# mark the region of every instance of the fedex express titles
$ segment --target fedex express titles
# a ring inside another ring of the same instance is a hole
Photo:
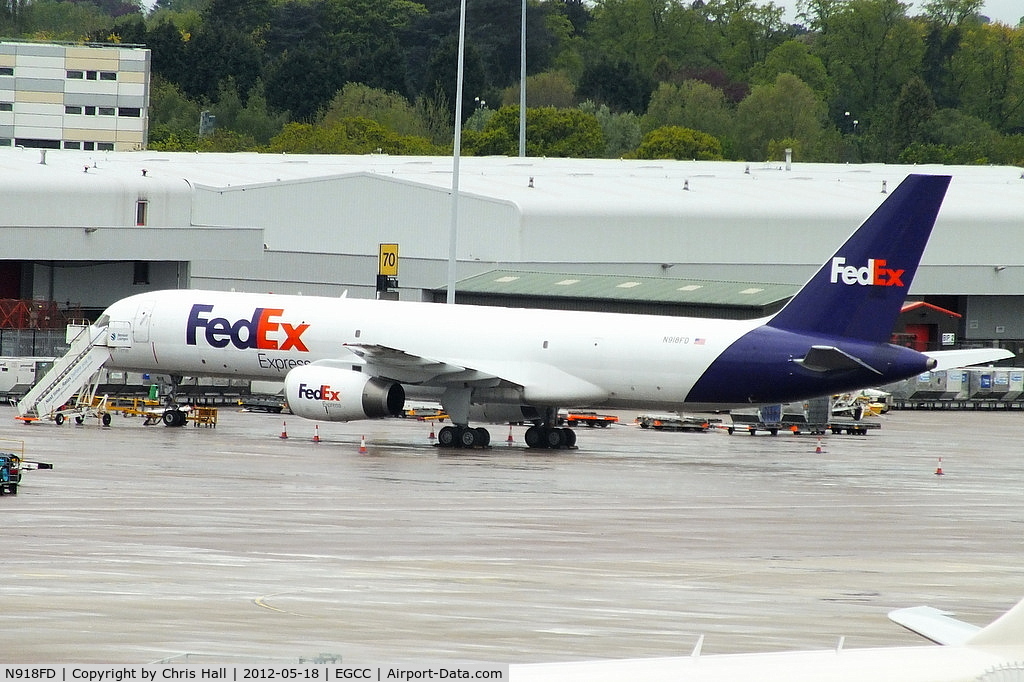
[[[841,280],[843,284],[849,285],[904,286],[901,278],[906,270],[886,268],[887,261],[883,259],[869,259],[867,265],[859,268],[845,265],[845,258],[837,256],[832,259],[830,282],[837,283]]]
[[[231,321],[224,317],[212,316],[214,306],[210,304],[194,304],[189,314],[186,329],[186,345],[197,346],[198,330],[203,329],[203,337],[209,346],[220,349],[225,348],[230,344],[240,350],[256,349],[261,351],[257,356],[261,369],[284,371],[299,365],[309,364],[309,359],[275,358],[262,351],[283,351],[310,352],[301,336],[310,328],[310,323],[293,324],[280,320],[285,310],[280,308],[256,308],[250,318]]]

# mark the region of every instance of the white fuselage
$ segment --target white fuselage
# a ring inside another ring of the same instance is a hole
[[[522,399],[547,404],[591,404],[607,407],[678,406],[710,363],[731,343],[764,320],[743,321],[544,310],[207,291],[161,291],[133,296],[113,304],[105,313],[112,336],[110,368],[194,376],[214,376],[282,380],[290,369],[324,359],[358,367],[364,362],[349,346],[379,346],[504,377],[531,377],[531,389]],[[477,388],[476,397],[495,402],[513,402],[496,387],[492,396]]]

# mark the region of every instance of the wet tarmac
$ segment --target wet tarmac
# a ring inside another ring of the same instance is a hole
[[[703,633],[705,654],[833,647],[842,635],[847,648],[921,642],[884,617],[893,608],[929,604],[983,625],[1024,596],[1024,463],[1020,447],[1024,412],[894,412],[867,436],[825,436],[810,436],[659,432],[625,425],[579,430],[579,449],[553,452],[526,450],[521,428],[490,427],[494,446],[484,451],[441,451],[430,443],[431,424],[409,420],[320,424],[315,444],[313,424],[295,417],[221,409],[217,428],[143,426],[139,419],[116,417],[109,429],[92,422],[21,426],[6,406],[0,409],[0,437],[23,441],[27,458],[54,463],[53,471],[28,471],[18,496],[0,497],[3,531],[0,612],[0,663],[148,663],[168,659],[203,663],[294,662],[323,653],[340,654],[346,663],[429,661],[529,662],[687,654]]]

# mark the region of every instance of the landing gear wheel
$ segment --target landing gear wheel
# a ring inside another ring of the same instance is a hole
[[[542,447],[542,436],[541,427],[536,425],[529,427],[525,433],[525,441],[528,448],[537,448]]]
[[[458,436],[458,441],[460,446],[466,448],[472,448],[477,442],[476,430],[471,428],[465,427],[467,428],[460,428]]]
[[[567,448],[571,448],[575,447],[577,440],[575,431],[566,427],[563,431],[563,447]],[[606,426],[606,424],[603,424],[602,427]]]
[[[186,413],[178,409],[169,409],[163,413],[162,420],[166,427],[180,427],[186,425]]]
[[[479,426],[478,428],[474,429],[476,436],[475,441],[477,446],[483,448],[488,447],[490,442],[490,435],[488,430]]]
[[[564,444],[564,439],[565,437],[562,429],[558,428],[549,428],[544,435],[544,442],[546,447],[553,449],[561,448]]]
[[[456,429],[452,426],[445,426],[440,429],[437,435],[438,441],[438,445],[442,447],[454,447],[456,440]]]
[[[63,424],[65,420],[65,418],[63,414],[59,414],[55,415],[54,420],[55,424],[59,426]]]
[[[103,413],[101,417],[101,422],[103,426],[108,427],[110,426],[112,418],[110,413]]]

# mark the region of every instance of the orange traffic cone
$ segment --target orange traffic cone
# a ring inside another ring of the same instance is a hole
[[[428,437],[429,440],[434,440],[437,438],[436,437],[433,424],[431,424],[431,430]]]
[[[359,450],[359,454],[367,454],[367,450],[365,436],[361,436],[361,440]]]
[[[509,434],[507,438],[507,444],[512,444],[513,442],[512,427],[510,424],[509,430]]]
[[[815,453],[818,454],[822,454],[823,452],[821,441],[821,440],[820,436],[818,439],[816,448]]]
[[[282,426],[282,431],[280,435],[281,440],[282,439],[287,439],[288,437],[286,427],[286,421],[283,421]]]
[[[940,476],[944,475],[944,473],[942,467],[942,458],[940,457],[938,461],[938,466],[935,472],[935,475]]]
[[[318,424],[314,424],[314,435],[312,441],[312,442],[316,443],[320,443],[320,438],[318,428]]]

